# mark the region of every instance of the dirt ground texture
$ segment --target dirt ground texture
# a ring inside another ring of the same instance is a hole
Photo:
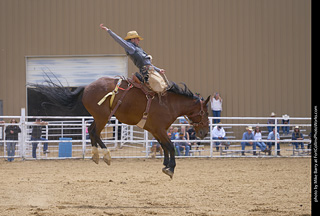
[[[17,160],[11,163],[0,160],[0,215],[121,215],[311,215],[311,158],[185,158],[177,160],[177,166],[172,180],[162,172],[162,159],[115,159],[109,167],[102,161],[97,165],[90,160],[48,160],[26,161]]]

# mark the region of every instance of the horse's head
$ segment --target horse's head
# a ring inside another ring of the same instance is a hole
[[[208,111],[207,105],[210,99],[210,95],[204,102],[204,100],[200,100],[199,104],[197,107],[197,109],[194,114],[187,116],[191,121],[188,122],[193,126],[196,132],[196,136],[202,139],[206,136],[209,130],[209,126]]]

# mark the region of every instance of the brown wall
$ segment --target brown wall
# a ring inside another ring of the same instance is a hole
[[[166,69],[168,78],[177,82],[183,81],[195,92],[200,92],[204,97],[217,91],[221,94],[224,100],[222,116],[267,116],[273,111],[280,115],[287,113],[291,116],[311,116],[311,0],[163,0],[9,0],[0,0],[0,99],[4,100],[4,115],[19,115],[21,107],[26,107],[26,93],[25,56],[59,55],[112,54],[124,54],[123,49],[108,35],[99,29],[99,24],[103,23],[122,37],[128,30],[136,30],[146,39],[139,44],[153,57],[153,62],[156,66]],[[129,61],[129,75],[137,70]]]

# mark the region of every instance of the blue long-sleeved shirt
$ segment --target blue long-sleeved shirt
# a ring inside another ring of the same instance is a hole
[[[272,130],[269,134],[267,139],[270,140],[275,140],[275,135],[273,131]],[[277,139],[280,139],[279,133],[277,133]]]
[[[126,52],[130,55],[134,54],[136,50],[136,45],[123,39],[109,29],[108,28],[108,32],[113,39],[120,45],[124,48]],[[151,60],[150,59],[146,59],[146,63],[149,65],[152,65],[157,72],[161,71],[160,70],[160,69],[155,66],[151,64]]]
[[[252,132],[249,134],[248,132],[244,132],[243,135],[242,140],[254,140],[254,136]]]

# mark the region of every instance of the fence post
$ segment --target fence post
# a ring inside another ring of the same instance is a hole
[[[119,142],[118,141],[118,135],[119,131],[118,133],[119,127],[119,123],[118,119],[115,119],[115,124],[114,128],[116,129],[114,131],[115,135],[114,133],[115,142],[117,146],[117,147],[121,147],[122,144]],[[121,133],[120,134],[122,133],[122,127],[120,124],[121,129]],[[122,137],[120,137],[121,142],[122,141]]]
[[[61,135],[62,139],[64,136],[63,131],[64,133],[64,122],[62,120],[61,125]]]
[[[277,157],[278,156],[278,152],[277,148],[278,144],[277,137],[278,130],[277,129],[277,124],[278,118],[275,118],[275,156]]]
[[[211,133],[212,129],[212,117],[209,117],[209,121],[210,125],[209,129],[210,143],[210,157],[213,157],[213,141]]]
[[[26,155],[26,143],[25,141],[27,137],[27,130],[25,121],[26,119],[25,112],[25,108],[21,108],[21,112],[20,121],[21,128],[20,139],[21,137],[20,144],[20,157],[21,155],[22,159],[25,159]]]
[[[146,130],[144,130],[144,138],[146,142],[145,146],[146,145],[145,149],[146,147],[146,158],[149,158],[149,148],[148,150],[149,146],[149,142],[148,131]]]
[[[82,151],[83,159],[85,158],[86,146],[86,122],[84,117],[82,117]]]

